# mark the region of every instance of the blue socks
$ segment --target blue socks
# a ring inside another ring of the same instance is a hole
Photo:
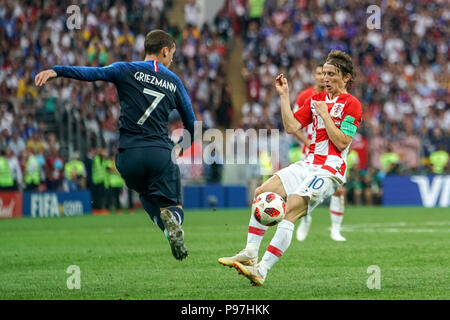
[[[143,207],[150,217],[155,224],[164,232],[165,228],[163,223],[160,217],[160,210],[159,205],[157,205],[155,201],[150,201],[146,199],[142,196],[140,196],[141,204],[142,202]]]
[[[150,200],[150,201],[143,197],[143,196],[139,196],[144,209],[149,215],[153,222],[164,232],[165,232],[164,224],[163,223],[160,217],[160,209],[159,205],[156,201]],[[173,206],[173,207],[166,208],[171,211],[173,216],[177,220],[180,225],[182,225],[184,220],[184,213],[182,209],[178,207]]]
[[[168,210],[170,210],[175,218],[179,223],[181,225],[183,224],[184,218],[184,213],[182,209],[178,207],[169,207]]]

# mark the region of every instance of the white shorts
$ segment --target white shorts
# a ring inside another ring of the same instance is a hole
[[[319,167],[308,164],[303,161],[298,161],[285,168],[280,170],[275,173],[280,178],[288,199],[291,194],[309,197],[308,210],[308,214],[327,198],[331,196],[342,183],[330,172]]]

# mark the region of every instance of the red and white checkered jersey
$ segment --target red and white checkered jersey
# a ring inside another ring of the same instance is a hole
[[[303,128],[302,129],[303,133],[307,138],[310,141],[312,141],[313,133],[313,125],[311,124]],[[307,147],[306,144],[303,144],[302,151],[302,159],[306,159],[307,156],[310,152],[310,147]]]
[[[299,93],[296,99],[293,111],[294,111],[294,113],[299,110],[301,106],[303,106],[307,99],[308,99],[317,93],[314,88],[315,87],[311,87],[307,89],[306,89]],[[313,132],[312,124],[302,128],[302,133],[306,136],[309,141],[311,141]],[[303,143],[302,152],[302,159],[305,159],[309,152],[309,148],[304,144]]]
[[[350,145],[342,151],[337,148],[328,137],[323,120],[318,114],[313,106],[313,102],[325,101],[328,107],[329,113],[336,126],[340,128],[341,123],[346,116],[350,116],[354,119],[353,124],[358,128],[361,121],[362,109],[360,102],[354,97],[348,93],[341,94],[332,100],[328,99],[328,92],[322,92],[314,95],[306,101],[304,105],[294,114],[295,118],[305,127],[312,124],[313,132],[310,147],[310,151],[304,162],[319,166],[335,175],[343,183],[345,183],[347,167],[346,158],[349,151]]]
[[[296,99],[293,111],[295,113],[299,108],[303,106],[306,101],[307,100],[311,97],[317,93],[314,88],[315,87],[311,87],[309,88],[304,90],[299,93]]]

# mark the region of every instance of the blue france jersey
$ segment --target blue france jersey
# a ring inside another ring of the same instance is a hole
[[[102,80],[114,83],[117,89],[121,108],[119,120],[119,148],[124,149],[140,147],[154,146],[172,149],[173,143],[170,139],[168,129],[168,118],[171,111],[177,109],[182,119],[184,126],[190,133],[193,140],[195,117],[191,103],[183,84],[176,75],[162,64],[155,61],[140,61],[138,62],[117,62],[103,68],[89,67],[54,66],[53,70],[60,76],[79,80],[90,81]]]

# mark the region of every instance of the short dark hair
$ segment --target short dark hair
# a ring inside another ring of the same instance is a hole
[[[171,48],[175,44],[175,40],[171,35],[164,31],[159,29],[155,29],[147,33],[144,46],[145,50],[145,54],[158,54],[165,47]]]
[[[348,87],[352,84],[354,76],[353,65],[351,57],[346,53],[342,51],[338,50],[332,50],[328,55],[328,56],[325,63],[328,64],[335,66],[341,73],[344,78],[347,74],[350,74],[351,76],[350,80],[347,82],[346,87]]]

